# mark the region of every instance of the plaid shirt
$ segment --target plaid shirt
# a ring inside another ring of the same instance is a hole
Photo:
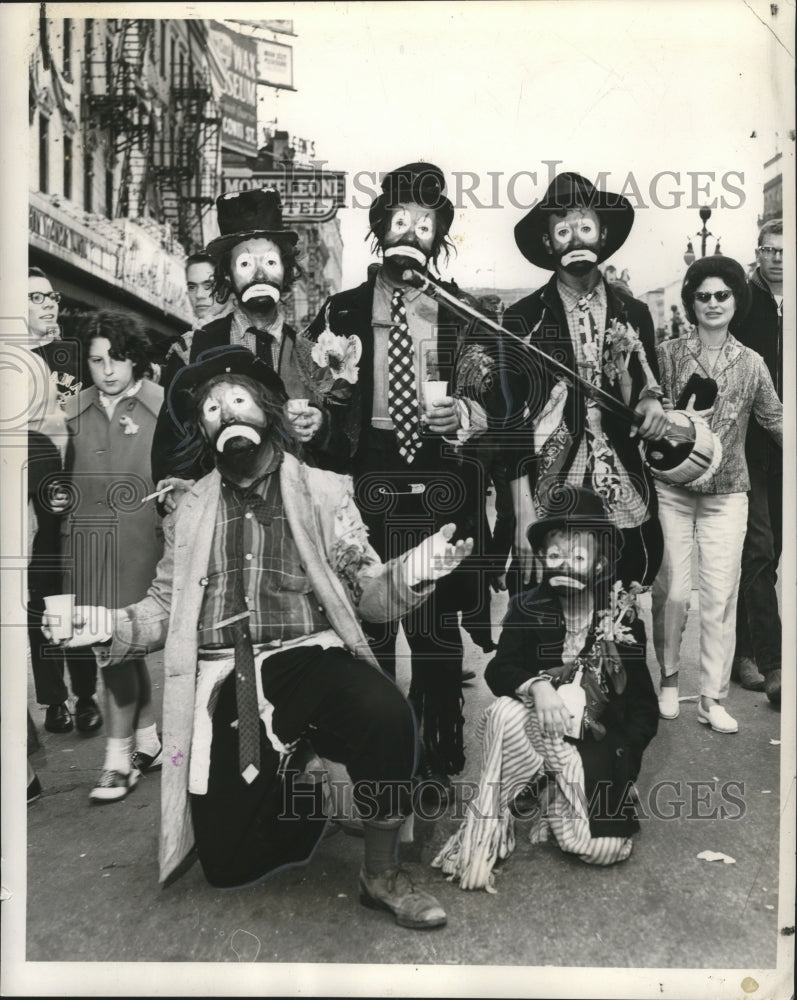
[[[315,634],[331,627],[325,614],[314,595],[299,557],[285,514],[277,472],[282,456],[277,455],[260,481],[247,488],[236,487],[226,481],[222,483],[207,576],[202,582],[206,588],[199,623],[200,647],[233,647],[231,628],[213,627],[240,612],[235,599],[235,573],[242,572],[247,608],[250,612],[249,627],[253,643],[263,643],[278,639],[284,641]],[[239,537],[242,541],[242,551],[235,551]]]
[[[644,502],[632,485],[626,469],[608,439],[604,437],[605,444],[614,453],[614,464],[619,479],[623,505],[617,505],[609,513],[616,526],[622,529],[636,527],[647,521],[647,510]],[[578,302],[583,296],[557,280],[557,291],[564,307],[570,334],[574,347],[577,371],[582,372],[581,366],[585,360],[581,339]],[[598,357],[602,357],[603,333],[606,328],[607,302],[605,285],[601,279],[587,302],[599,336]],[[576,486],[588,485],[588,441],[584,435],[567,476],[568,484]],[[589,406],[587,411],[593,432],[602,434],[600,410]]]

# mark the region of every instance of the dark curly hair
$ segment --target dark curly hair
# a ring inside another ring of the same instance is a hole
[[[694,306],[695,293],[706,279],[713,277],[722,279],[734,295],[735,309],[729,328],[732,332],[744,318],[749,308],[751,297],[744,268],[734,259],[723,255],[714,254],[695,260],[690,266],[685,275],[681,292],[682,300],[687,317],[693,325],[697,322]]]
[[[133,377],[137,380],[153,374],[152,366],[148,356],[151,341],[137,318],[132,314],[107,310],[103,310],[87,314],[80,320],[78,335],[84,358],[88,359],[92,342],[98,338],[106,338],[110,344],[109,355],[115,360],[130,360],[133,364]]]
[[[268,237],[280,250],[284,270],[283,293],[287,293],[296,281],[304,276],[304,271],[299,262],[300,252],[297,246],[276,234]],[[227,302],[230,296],[234,291],[230,275],[233,247],[221,255],[215,265],[213,294],[217,302],[221,304]]]

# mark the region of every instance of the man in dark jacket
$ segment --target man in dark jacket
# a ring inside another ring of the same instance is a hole
[[[622,536],[608,517],[600,498],[589,490],[565,486],[542,517],[529,528],[529,540],[545,569],[542,584],[515,597],[505,620],[495,658],[489,663],[484,677],[497,699],[488,709],[481,724],[483,769],[476,799],[462,826],[431,864],[458,878],[463,889],[489,888],[495,861],[508,856],[514,843],[511,814],[529,781],[541,787],[547,772],[546,801],[538,801],[522,815],[538,820],[533,832],[534,843],[547,838],[550,829],[560,847],[590,864],[606,865],[628,859],[632,848],[631,835],[639,830],[633,783],[639,774],[643,753],[658,729],[658,704],[646,663],[644,636],[627,594],[614,595],[614,568]],[[612,598],[626,607],[624,617],[612,603]]]
[[[742,558],[742,570],[737,613],[736,648],[733,677],[749,690],[765,690],[772,704],[780,705],[781,677],[781,626],[776,589],[777,570],[782,547],[782,451],[751,416],[746,443],[746,456],[750,478],[748,523]],[[750,280],[751,306],[736,334],[738,340],[763,356],[772,377],[778,396],[782,401],[783,367],[782,335],[783,313],[782,289],[783,273],[783,246],[782,219],[773,219],[764,224],[759,233],[756,255],[758,265]]]
[[[370,541],[383,559],[393,558],[413,545],[418,533],[450,520],[457,523],[458,537],[473,536],[481,553],[486,521],[481,516],[484,491],[483,473],[463,443],[485,415],[472,388],[456,381],[468,332],[464,321],[444,303],[440,304],[411,283],[408,274],[426,272],[450,246],[448,235],[454,214],[442,171],[431,163],[411,163],[387,174],[368,216],[375,244],[383,256],[382,265],[371,267],[366,282],[329,298],[307,331],[315,341],[327,328],[340,337],[356,336],[361,341],[360,377],[350,404],[337,418],[348,445],[340,470],[354,474],[356,500],[370,532]],[[430,602],[402,622],[413,655],[410,697],[422,726],[426,775],[445,785],[447,776],[460,772],[464,764],[462,701],[462,640],[456,615],[473,611],[485,594],[484,580],[471,562],[441,583]],[[382,669],[395,677],[396,623],[380,628],[369,628],[369,637]],[[433,405],[428,394],[431,379],[442,394]],[[478,359],[471,353],[471,374],[478,369]]]
[[[530,581],[533,559],[525,531],[545,502],[546,494],[563,483],[592,488],[602,497],[611,517],[625,537],[617,575],[625,582],[652,583],[661,558],[662,540],[653,481],[640,456],[639,438],[656,439],[669,427],[661,402],[652,318],[646,305],[617,291],[603,279],[598,266],[624,244],[633,223],[634,209],[625,197],[598,190],[582,176],[566,172],[554,178],[544,198],[515,227],[515,240],[522,254],[535,266],[555,272],[547,284],[505,311],[503,326],[606,392],[639,415],[639,427],[594,405],[580,385],[563,381],[521,344],[506,337],[502,344],[501,375],[507,409],[503,440],[516,507],[516,553],[523,584]],[[516,577],[513,589],[521,589]]]
[[[222,196],[216,201],[220,236],[209,243],[206,253],[215,262],[214,297],[219,303],[234,302],[232,311],[194,331],[187,359],[192,364],[208,349],[230,344],[244,346],[278,373],[290,398],[307,398],[309,393],[297,370],[295,357],[296,333],[285,321],[281,299],[301,272],[297,260],[297,232],[284,228],[279,194],[272,190],[257,189]],[[183,453],[180,447],[181,433],[164,404],[153,441],[152,472],[155,483],[169,476],[195,480],[207,471],[198,467],[196,456]],[[309,405],[291,420],[292,431],[302,442],[318,439],[324,420],[322,412],[317,406]],[[175,351],[170,358],[161,379],[167,387],[185,362],[185,357]]]

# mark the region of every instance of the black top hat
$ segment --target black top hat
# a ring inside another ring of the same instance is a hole
[[[254,189],[221,195],[216,202],[219,231],[221,235],[208,244],[205,252],[217,261],[226,250],[247,239],[254,238],[283,239],[294,245],[298,242],[298,233],[283,227],[281,200],[278,191],[270,189]]]
[[[416,162],[400,167],[386,174],[382,182],[382,193],[373,201],[369,213],[369,221],[372,229],[386,211],[402,202],[412,202],[436,211],[439,229],[445,234],[450,228],[454,215],[454,206],[444,193],[446,186],[442,169],[431,163]]]
[[[547,533],[554,530],[572,529],[598,532],[602,536],[607,537],[616,553],[622,539],[622,533],[610,519],[600,496],[591,490],[560,483],[549,491],[546,498],[545,515],[527,528],[527,538],[535,550],[539,550]]]
[[[215,376],[228,374],[248,376],[262,385],[274,395],[276,403],[281,407],[288,397],[281,379],[275,371],[245,347],[238,345],[221,345],[202,352],[194,363],[180,369],[169,386],[166,399],[168,410],[173,420],[182,427],[195,416],[194,390]]]
[[[537,267],[548,270],[555,270],[554,257],[547,252],[542,240],[542,235],[548,235],[548,219],[552,212],[564,213],[573,208],[590,208],[597,212],[603,225],[607,230],[606,241],[599,254],[598,263],[606,260],[620,248],[627,238],[633,225],[634,209],[625,196],[597,190],[593,184],[581,175],[569,171],[556,176],[550,185],[543,199],[524,217],[516,225],[514,231],[516,243],[524,257]]]

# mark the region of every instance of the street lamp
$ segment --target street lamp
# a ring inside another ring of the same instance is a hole
[[[702,223],[702,228],[695,234],[701,238],[701,257],[706,257],[706,245],[708,237],[714,235],[707,229],[706,224],[712,214],[712,210],[707,207],[700,207],[699,213]],[[687,248],[683,256],[684,261],[688,267],[693,263],[696,257],[691,239],[688,238],[687,244]],[[720,237],[714,237],[717,240],[714,252],[716,254],[721,254],[720,241]]]

